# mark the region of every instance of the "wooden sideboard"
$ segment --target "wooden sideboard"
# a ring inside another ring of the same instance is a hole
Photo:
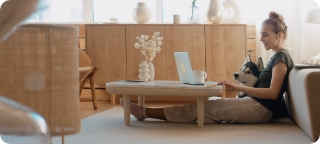
[[[246,55],[250,54],[251,58],[252,61],[255,62],[256,62],[257,57],[256,52],[256,27],[254,26],[247,26],[247,40]]]
[[[155,80],[179,80],[178,73],[175,64],[173,52],[182,51],[190,52],[189,53],[193,69],[204,70],[208,73],[207,81],[217,81],[225,79],[229,80],[233,80],[233,73],[238,71],[244,60],[246,54],[248,54],[247,49],[247,26],[244,24],[219,24],[215,25],[209,24],[85,24],[86,34],[86,45],[85,49],[93,64],[100,67],[95,76],[95,80],[97,87],[104,88],[106,82],[110,82],[119,79],[138,79],[139,71],[138,73],[139,65],[145,58],[141,52],[133,46],[137,42],[136,38],[145,35],[152,36],[154,32],[160,32],[160,36],[163,37],[161,49],[152,62],[155,67]],[[160,99],[149,98],[147,96],[145,100],[156,101],[176,101],[177,98],[173,99],[167,97]],[[179,101],[194,101],[184,97],[177,100]]]

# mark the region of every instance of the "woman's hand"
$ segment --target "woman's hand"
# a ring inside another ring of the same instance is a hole
[[[234,90],[241,91],[243,87],[241,85],[225,80],[221,81],[219,81],[218,84],[223,84],[228,87]]]

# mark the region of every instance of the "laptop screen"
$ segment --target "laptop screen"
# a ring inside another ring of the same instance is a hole
[[[179,78],[181,83],[194,84],[195,84],[194,77],[193,78],[193,73],[189,56],[188,52],[174,52],[174,54],[176,65],[178,72]]]

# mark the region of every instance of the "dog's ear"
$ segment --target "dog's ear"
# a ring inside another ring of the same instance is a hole
[[[256,62],[257,63],[255,63],[259,70],[260,71],[262,71],[264,69],[264,65],[261,57],[259,57]]]
[[[245,59],[244,63],[242,64],[244,65],[249,62],[251,62],[251,59],[250,54],[248,54]]]

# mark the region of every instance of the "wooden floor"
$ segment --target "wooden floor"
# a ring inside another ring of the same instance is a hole
[[[116,106],[119,106],[119,104],[116,105],[112,105],[111,106],[110,101],[97,101],[98,109],[96,110],[93,109],[93,105],[91,101],[86,101],[84,102],[80,102],[80,110],[81,118],[85,118],[87,117],[98,113],[112,108]]]
[[[80,108],[81,118],[85,118],[93,115],[106,110],[110,109],[114,107],[120,107],[120,105],[119,104],[113,105],[109,102],[111,101],[97,101],[98,109],[96,110],[93,109],[92,103],[91,101],[87,101],[85,102],[80,102]],[[147,102],[144,104],[148,107],[161,107],[172,106],[186,104],[184,103],[178,103],[158,102]]]

